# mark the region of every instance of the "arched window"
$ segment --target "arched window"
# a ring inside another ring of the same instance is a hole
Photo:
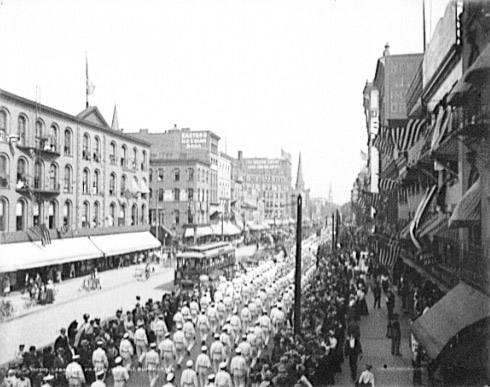
[[[82,158],[85,160],[90,160],[90,138],[88,133],[84,133],[83,137],[82,148]]]
[[[33,223],[32,221],[33,226],[38,226],[42,223],[43,215],[43,202],[39,202],[41,201],[37,202],[34,202],[33,205]]]
[[[6,141],[7,137],[8,129],[8,116],[6,111],[4,110],[0,110],[0,141]]]
[[[93,206],[92,225],[93,227],[97,227],[99,226],[100,210],[100,206],[98,202],[96,201]]]
[[[64,205],[63,210],[63,225],[66,229],[70,228],[72,221],[72,205],[70,201],[68,200],[67,200]]]
[[[116,177],[115,173],[111,173],[109,180],[109,195],[111,196],[115,196],[116,194]]]
[[[72,132],[70,128],[66,128],[64,134],[64,155],[67,156],[71,156],[72,154]]]
[[[88,168],[84,169],[82,177],[82,193],[85,194],[89,194],[89,179],[90,173],[88,169],[86,169]]]
[[[147,171],[147,152],[144,150],[143,149],[142,156],[141,170],[145,171],[146,169]]]
[[[149,179],[150,183],[152,182],[153,178],[153,171],[150,167],[149,174]]]
[[[97,170],[94,171],[93,182],[93,190],[92,192],[94,195],[99,194],[100,184],[100,172]]]
[[[18,118],[18,126],[17,133],[19,136],[19,145],[24,146],[26,146],[27,142],[27,121],[25,117],[21,115]]]
[[[101,161],[100,140],[98,136],[95,136],[94,142],[95,140],[94,146],[93,157],[94,161],[99,162]]]
[[[146,205],[144,202],[141,207],[140,222],[140,224],[146,225],[148,222],[148,215]]]
[[[57,126],[53,124],[52,126],[51,124],[49,135],[49,141],[47,145],[52,152],[57,152],[58,148],[58,130]]]
[[[66,165],[64,169],[64,193],[72,193],[72,170],[70,165]]]
[[[44,125],[42,121],[41,120],[37,120],[35,126],[35,144],[36,148],[41,148],[41,141],[43,134],[44,129]]]
[[[34,188],[37,189],[41,189],[43,180],[42,166],[41,162],[37,161],[36,162],[34,166]]]
[[[9,187],[9,160],[7,156],[3,154],[0,154],[0,189],[10,188]]]
[[[120,208],[119,214],[118,225],[120,226],[124,226],[125,224],[126,213],[126,209],[125,204],[122,204]]]
[[[9,207],[8,206],[8,202],[6,198],[0,198],[0,231],[3,232],[7,231],[8,225],[8,211]]]
[[[89,218],[90,216],[90,205],[88,201],[86,201],[83,203],[82,210],[82,228],[89,228],[90,226]]]
[[[126,177],[127,176],[123,175],[121,177],[121,188],[120,186],[121,193],[120,191],[122,197],[123,195],[124,197],[124,193],[126,189]]]
[[[137,149],[135,146],[133,149],[133,154],[132,167],[133,169],[137,169]]]
[[[57,164],[51,164],[50,169],[50,173],[49,177],[50,181],[50,190],[55,191],[59,190],[58,181],[58,169],[56,165]]]
[[[16,208],[16,231],[21,231],[25,230],[26,226],[26,202],[21,199],[17,201]]]
[[[123,145],[122,148],[121,161],[120,163],[122,167],[127,167],[127,149],[125,145]]]
[[[131,212],[131,225],[136,225],[138,221],[138,212],[137,205],[135,204],[133,204]]]
[[[111,142],[109,152],[110,163],[113,165],[116,165],[116,146],[115,142]]]
[[[58,204],[58,203],[54,200],[49,203],[48,214],[48,225],[49,229],[55,229],[57,225]]]
[[[110,208],[108,220],[108,226],[112,227],[115,226],[115,220],[117,216],[117,208],[115,203],[111,203],[110,206]]]
[[[22,188],[26,186],[28,184],[27,179],[26,172],[27,174],[27,163],[25,159],[23,158],[19,158],[17,164],[17,188]]]

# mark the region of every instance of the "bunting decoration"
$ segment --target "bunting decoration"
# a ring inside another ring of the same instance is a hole
[[[381,201],[380,195],[377,193],[370,192],[362,190],[361,191],[359,197],[359,201],[358,201],[361,206],[366,206],[370,207],[379,208]]]
[[[51,239],[49,231],[46,225],[47,224],[42,223],[39,227],[41,232],[41,240],[42,246],[47,246],[45,245],[51,244]]]
[[[397,240],[391,240],[387,245],[381,245],[379,249],[378,259],[380,264],[392,270],[394,267],[399,257],[400,252],[401,248]]]
[[[383,191],[390,191],[394,190],[397,186],[398,185],[397,181],[390,179],[384,178],[380,178],[378,184],[378,188]]]
[[[425,132],[427,125],[427,121],[424,119],[412,119],[408,120],[397,120],[398,126],[390,127],[393,142],[394,146],[398,149],[399,152],[403,152],[409,150]]]
[[[383,154],[390,156],[393,152],[393,145],[391,141],[388,137],[384,138],[381,134],[378,134],[375,139],[373,143],[373,146],[377,148],[380,153]]]

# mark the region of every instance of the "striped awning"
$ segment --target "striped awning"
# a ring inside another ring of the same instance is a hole
[[[380,178],[378,182],[378,187],[380,190],[387,191],[391,191],[396,188],[396,187],[398,184],[399,183],[395,180],[384,178]]]
[[[449,227],[467,227],[475,224],[479,222],[481,218],[481,192],[480,177],[464,195],[455,208],[449,220]]]
[[[437,185],[427,188],[426,192],[422,198],[419,204],[415,213],[414,218],[411,222],[410,233],[412,241],[418,250],[422,250],[422,246],[418,239],[417,235],[420,222],[435,194],[437,190]]]
[[[406,151],[412,147],[423,134],[425,130],[428,122],[424,119],[411,119],[400,121],[400,126],[390,128],[394,144],[397,149],[401,152]]]
[[[437,213],[422,224],[418,229],[417,234],[421,237],[427,236],[431,238],[431,237],[437,233],[443,228],[448,227],[449,215],[441,213]]]
[[[434,128],[433,134],[431,142],[431,152],[434,152],[438,148],[446,134],[446,133],[450,131],[452,126],[452,110],[451,106],[448,106],[444,109],[440,109],[438,113]]]
[[[400,181],[404,179],[407,173],[407,159],[404,154],[401,154],[395,161],[396,166],[398,173],[398,181]]]
[[[394,148],[390,137],[384,137],[380,134],[378,134],[374,140],[373,142],[373,146],[376,147],[381,154],[390,155],[393,153],[393,148]]]
[[[390,269],[393,269],[399,257],[401,248],[397,240],[391,240],[388,245],[379,243],[379,248],[378,259],[380,264]]]

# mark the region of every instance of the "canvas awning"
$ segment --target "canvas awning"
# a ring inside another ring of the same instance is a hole
[[[208,236],[213,235],[213,230],[211,226],[197,226],[196,229],[196,238]],[[184,237],[194,237],[194,229],[193,227],[189,227],[187,228],[186,228],[184,233]]]
[[[444,109],[440,109],[439,113],[438,113],[432,138],[431,143],[431,152],[434,152],[439,146],[443,139],[446,135],[452,128],[452,110],[451,106],[448,106]]]
[[[149,194],[150,192],[150,191],[147,185],[143,179],[140,184],[141,189],[141,193],[144,194]]]
[[[41,242],[28,242],[4,244],[0,244],[0,272],[13,272],[15,271],[60,264],[91,259],[100,258],[104,256],[103,252],[94,245],[88,237],[81,237],[77,238],[53,239],[50,244],[43,246]]]
[[[137,181],[135,177],[134,176],[131,182],[131,189],[132,193],[138,193],[142,192],[142,190]]]
[[[251,221],[248,221],[246,224],[247,228],[252,231],[258,231],[262,230],[262,226]]]
[[[480,221],[481,213],[480,209],[481,199],[481,192],[480,177],[463,196],[461,200],[455,208],[449,220],[449,227],[468,227]]]
[[[103,252],[105,256],[111,256],[159,248],[162,244],[148,231],[144,232],[126,233],[90,237],[90,240],[94,243],[97,248]]]
[[[249,201],[245,200],[244,200],[241,205],[242,208],[245,209],[252,209],[256,210],[258,208],[257,205]]]
[[[224,222],[223,225],[219,222],[215,224],[210,225],[213,231],[213,235],[221,235],[223,231],[223,235],[229,236],[233,235],[237,235],[241,233],[241,230],[230,222]]]
[[[447,214],[437,213],[428,219],[420,226],[418,230],[418,234],[420,237],[427,236],[431,237],[441,230],[443,228],[448,226],[449,218]]]
[[[412,241],[417,248],[421,251],[422,247],[416,236],[416,232],[418,231],[419,224],[427,209],[434,196],[434,195],[437,190],[437,185],[427,188],[426,192],[422,198],[418,206],[413,219],[410,224],[410,234]]]
[[[465,283],[462,282],[451,290],[438,302],[424,314],[413,323],[411,328],[414,335],[418,341],[422,344],[429,356],[433,359],[437,358],[448,342],[459,332],[463,329],[485,318],[490,316],[490,298]]]

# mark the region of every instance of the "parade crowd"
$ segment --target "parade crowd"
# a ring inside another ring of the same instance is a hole
[[[143,303],[137,295],[134,310],[117,310],[114,318],[104,322],[85,313],[81,325],[74,321],[61,330],[53,345],[40,351],[32,346],[28,349],[20,345],[15,361],[3,382],[6,386],[19,387],[38,386],[103,387],[108,382],[117,387],[124,387],[136,373],[145,372],[148,386],[181,387],[267,387],[271,386],[304,387],[333,385],[344,361],[348,362],[353,385],[375,387],[371,365],[367,364],[362,372],[358,372],[358,363],[362,355],[361,337],[359,326],[360,316],[368,314],[365,297],[367,290],[365,273],[359,269],[359,253],[344,250],[332,252],[330,246],[312,241],[304,246],[302,265],[301,327],[298,334],[293,334],[294,278],[294,257],[280,254],[240,273],[231,281],[221,280],[219,284],[187,297],[165,294],[160,301],[150,299]],[[193,361],[191,354],[199,352]]]

